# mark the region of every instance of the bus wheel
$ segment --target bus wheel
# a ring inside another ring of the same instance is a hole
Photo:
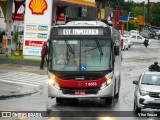
[[[112,105],[113,103],[113,97],[108,97],[110,98],[106,98],[105,101],[105,105]]]
[[[117,95],[116,93],[114,97],[117,99],[119,99],[119,92],[118,90]]]
[[[135,100],[134,101],[134,110],[136,113],[140,113],[141,112],[141,108],[138,107]]]
[[[61,104],[63,103],[63,98],[56,98],[56,103]]]

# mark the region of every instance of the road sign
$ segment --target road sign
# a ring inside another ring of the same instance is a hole
[[[144,24],[144,16],[139,15],[138,17],[137,15],[137,22],[136,20],[137,24],[142,25]]]
[[[81,67],[81,71],[86,71],[87,66],[84,64],[82,64]]]
[[[128,21],[128,17],[122,16],[120,16],[120,20],[124,21]]]

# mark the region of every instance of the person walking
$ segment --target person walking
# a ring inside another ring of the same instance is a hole
[[[40,69],[44,69],[45,58],[47,54],[47,48],[48,50],[47,45],[47,43],[45,41],[42,47],[41,56],[41,60]]]

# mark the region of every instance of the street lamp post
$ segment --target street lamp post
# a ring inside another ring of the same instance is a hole
[[[128,15],[127,25],[127,29],[128,31],[128,27],[129,17],[131,13],[130,11]]]

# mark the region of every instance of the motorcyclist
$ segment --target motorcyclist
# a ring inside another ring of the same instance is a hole
[[[144,42],[144,47],[145,45],[146,49],[149,44],[149,38],[146,38]]]
[[[149,71],[155,71],[160,72],[160,66],[159,66],[157,61],[155,61],[154,64],[150,65],[149,67]]]

